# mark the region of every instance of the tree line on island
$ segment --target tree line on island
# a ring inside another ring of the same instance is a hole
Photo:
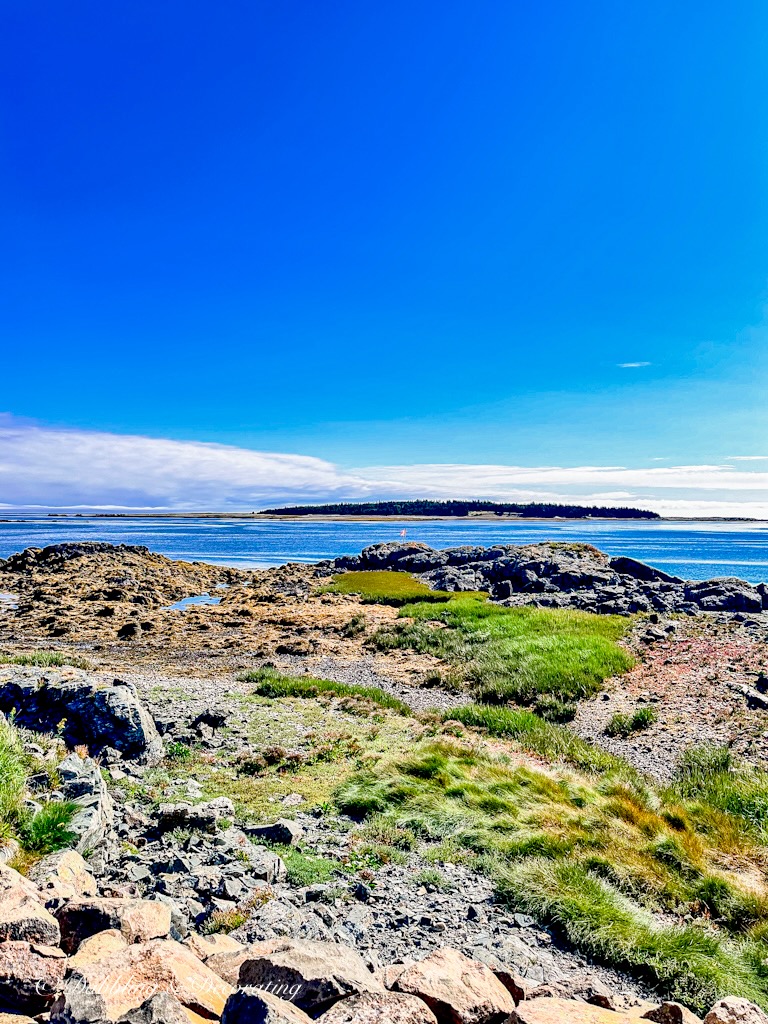
[[[651,520],[660,518],[659,513],[628,507],[602,507],[533,502],[525,504],[472,500],[440,500],[418,499],[396,501],[350,502],[311,505],[289,506],[264,510],[259,514],[275,516],[301,516],[316,515],[339,516],[383,516],[466,517],[473,513],[492,513],[500,516],[511,515],[527,518],[564,518],[571,519],[590,518]]]

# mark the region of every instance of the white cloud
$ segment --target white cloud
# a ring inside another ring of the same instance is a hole
[[[650,361],[636,361],[632,362],[622,362],[615,365],[621,368],[639,368],[646,367],[652,365]]]
[[[747,456],[728,456],[726,461],[764,461],[768,460],[768,455],[751,455]]]
[[[547,500],[610,505],[629,504],[671,515],[747,516],[768,519],[768,470],[742,469],[729,465],[648,466],[636,468],[617,466],[538,466],[446,464],[366,466],[346,471],[327,461],[303,455],[261,452],[226,445],[44,427],[0,417],[0,507],[76,507],[234,510],[253,509],[276,504],[364,498],[459,497],[520,501]]]

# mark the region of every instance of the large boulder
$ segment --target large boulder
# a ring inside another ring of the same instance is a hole
[[[61,946],[69,954],[74,953],[84,939],[106,930],[118,931],[128,943],[145,942],[151,939],[166,937],[171,929],[171,910],[166,904],[155,900],[112,898],[90,898],[92,899],[71,900],[58,910],[56,915],[61,931]]]
[[[441,1024],[499,1024],[515,1010],[515,1003],[513,997],[487,966],[453,949],[442,948],[407,968],[398,978],[394,985],[394,990],[419,997],[429,1006]]]
[[[66,956],[59,948],[21,941],[0,942],[0,1004],[12,1006],[16,1009],[32,1013],[42,1013],[60,989],[66,970]]]
[[[78,805],[78,809],[68,827],[76,836],[75,849],[80,852],[96,848],[110,833],[114,820],[114,810],[113,803],[98,765],[92,758],[72,753],[61,762],[58,768],[62,793],[65,799],[73,801]]]
[[[69,1024],[94,1021],[114,1021],[140,1007],[149,999],[161,992],[171,992],[185,1008],[207,1019],[220,1017],[232,989],[182,945],[172,940],[155,940],[147,943],[128,946],[105,957],[72,966],[64,982],[63,989],[51,1008],[51,1024]]]
[[[424,1001],[417,997],[403,993],[389,992],[382,993],[365,993],[339,1001],[322,1016],[323,1024],[436,1024],[436,1017]]]
[[[302,836],[303,832],[302,826],[296,821],[289,819],[279,819],[273,823],[245,826],[244,831],[249,837],[263,842],[288,846],[298,843]]]
[[[625,1011],[613,1010],[576,1000],[571,1000],[554,997],[543,997],[521,1002],[509,1017],[509,1024],[574,1024],[637,1024],[640,1020],[637,1009]]]
[[[118,680],[110,683],[78,670],[57,671],[48,669],[41,677],[40,670],[14,666],[0,672],[0,711],[7,713],[14,712],[16,723],[38,731],[55,732],[63,722],[61,736],[70,748],[84,744],[91,754],[98,754],[108,747],[118,750],[125,756],[153,763],[161,759],[164,752],[163,744],[152,719],[138,699],[133,686]]]
[[[685,585],[685,597],[704,611],[761,612],[763,607],[762,595],[746,581],[737,578],[729,577],[693,583]]]
[[[641,561],[625,556],[620,556],[611,559],[609,564],[612,569],[621,575],[625,575],[644,582],[662,582],[679,584],[683,582],[681,578],[666,573]]]
[[[360,556],[362,568],[369,570],[384,569],[394,567],[407,556],[430,553],[431,549],[427,545],[417,542],[391,542],[371,545],[363,549]]]
[[[28,877],[37,885],[46,904],[59,903],[69,899],[96,896],[98,890],[95,880],[81,854],[73,850],[63,850],[46,856],[31,867]]]
[[[44,906],[37,888],[34,884],[14,870],[5,866],[0,866],[0,942],[10,940],[25,941],[53,946],[60,945],[60,930],[58,922]]]
[[[731,996],[718,1001],[704,1018],[704,1024],[768,1024],[768,1016],[761,1008],[745,999]]]
[[[286,939],[274,942],[271,951],[253,955],[245,960],[240,967],[239,982],[241,986],[269,987],[272,992],[288,993],[288,998],[302,1009],[310,1011],[315,1015],[342,998],[364,992],[384,992],[384,988],[374,977],[361,957],[353,949],[330,942]]]
[[[215,831],[222,818],[228,818],[234,815],[234,805],[228,797],[219,797],[209,801],[193,804],[187,802],[171,803],[165,803],[160,805],[157,812],[157,826],[162,832],[179,828],[188,828],[211,832]]]
[[[311,1018],[291,1002],[278,996],[265,987],[261,989],[251,988],[240,989],[229,997],[221,1019],[223,1024],[310,1024]]]
[[[190,1014],[173,994],[169,992],[160,992],[151,996],[139,1007],[130,1011],[120,1018],[119,1024],[190,1024]]]

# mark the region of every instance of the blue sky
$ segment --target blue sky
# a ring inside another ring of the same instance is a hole
[[[768,460],[732,458],[768,455],[766,120],[768,8],[757,2],[612,3],[392,2],[388,4],[275,2],[39,3],[3,7],[0,130],[1,271],[0,504],[116,504],[249,506],[262,500],[402,494],[613,495],[673,511],[768,507]],[[474,466],[648,471],[685,466],[712,467],[693,489],[685,479],[560,477],[557,483],[473,470]],[[320,478],[282,478],[269,460],[254,464],[263,451],[322,461]],[[158,484],[172,465],[181,474],[171,491]]]

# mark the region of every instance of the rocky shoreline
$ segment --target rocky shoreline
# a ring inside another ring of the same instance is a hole
[[[367,643],[373,631],[396,621],[397,609],[326,591],[329,577],[343,570],[406,569],[439,591],[481,590],[500,602],[637,615],[629,642],[639,655],[638,668],[579,709],[574,731],[659,775],[702,733],[760,760],[768,730],[768,712],[749,698],[762,669],[768,625],[762,612],[766,589],[732,580],[688,585],[628,559],[612,560],[591,548],[553,545],[434,552],[419,545],[381,545],[333,563],[252,572],[170,561],[143,549],[82,544],[27,551],[0,564],[0,590],[14,597],[0,614],[0,650],[7,658],[41,644],[89,667],[0,664],[0,709],[21,728],[27,753],[49,766],[29,780],[32,803],[75,802],[69,847],[26,865],[12,842],[0,850],[0,1012],[62,1024],[198,1020],[301,1022],[322,1016],[331,1024],[392,1020],[412,1024],[548,1024],[621,1024],[633,1020],[696,1022],[689,1009],[665,1002],[644,982],[591,961],[564,944],[558,932],[500,900],[486,877],[460,860],[433,859],[430,844],[382,853],[366,825],[330,807],[339,757],[362,763],[434,733],[441,715],[467,700],[463,694],[427,685],[437,659],[410,651],[376,652]],[[392,718],[366,702],[337,696],[281,704],[255,695],[246,671],[267,661],[298,677],[308,673],[344,683],[378,687],[411,705],[413,718]],[[658,721],[644,736],[612,741],[603,733],[608,714],[628,706],[657,697]],[[726,998],[706,1016],[707,1024],[768,1023],[758,1006]],[[274,758],[283,759],[248,804],[250,778]],[[207,591],[220,602],[173,612],[169,604]],[[710,708],[697,708],[697,687],[712,675]],[[303,764],[318,766],[308,782],[295,772]]]

